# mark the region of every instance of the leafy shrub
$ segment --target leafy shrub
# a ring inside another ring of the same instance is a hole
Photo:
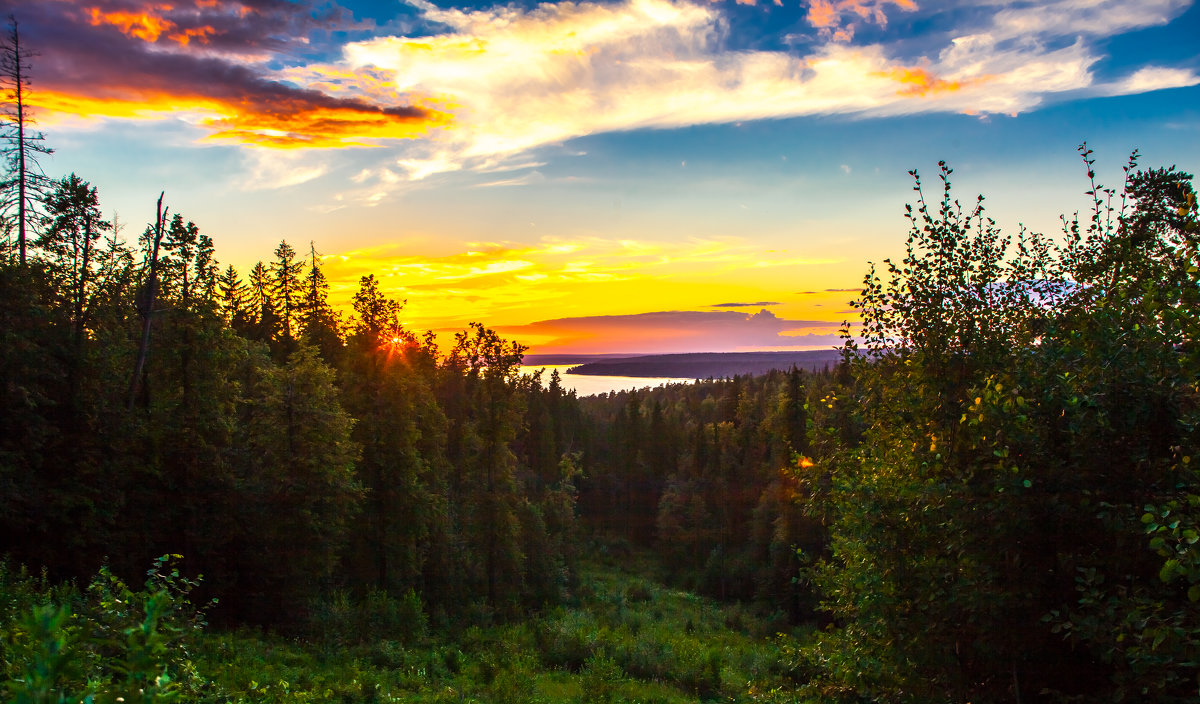
[[[494,669],[494,673],[491,677],[487,690],[489,700],[496,704],[528,704],[535,700],[535,678],[533,664],[528,657],[517,657]]]
[[[579,672],[597,649],[598,627],[591,615],[572,612],[553,619],[547,619],[535,632],[536,643],[543,662],[547,667],[564,669],[573,672]]]
[[[428,634],[428,621],[420,597],[410,588],[402,597],[396,598],[382,590],[372,589],[362,598],[357,600],[346,590],[336,590],[315,601],[310,611],[310,630],[330,648],[353,643],[364,643],[382,640],[397,640],[406,644],[418,642]]]
[[[622,670],[612,658],[602,654],[590,656],[581,671],[582,701],[586,704],[606,704],[614,702],[624,678]]]
[[[4,580],[6,604],[41,596],[44,602],[17,615],[10,606],[0,627],[4,634],[3,668],[12,702],[44,704],[84,700],[91,702],[169,702],[178,698],[193,699],[198,696],[203,683],[190,659],[187,640],[204,626],[202,615],[186,598],[197,583],[182,576],[170,563],[173,556],[162,556],[147,573],[144,590],[134,591],[104,567],[83,594],[45,587],[45,583],[20,578]]]

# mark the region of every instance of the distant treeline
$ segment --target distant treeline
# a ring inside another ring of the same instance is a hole
[[[809,371],[827,370],[840,361],[842,354],[837,350],[813,350],[809,351],[779,352],[708,353],[649,355],[588,362],[568,369],[569,374],[704,379],[723,379],[739,376],[761,375],[776,370],[785,371],[793,367]]]

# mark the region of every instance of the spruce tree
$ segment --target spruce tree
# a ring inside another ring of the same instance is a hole
[[[220,311],[223,317],[233,330],[243,335],[247,334],[254,317],[250,291],[242,281],[235,267],[229,265],[217,280],[217,289]]]
[[[269,272],[262,262],[258,262],[251,270],[249,277],[250,308],[254,317],[254,321],[249,333],[250,338],[264,342],[271,343],[275,341],[280,325],[278,310],[273,294],[273,288]]]
[[[45,200],[46,216],[42,235],[36,241],[37,246],[43,253],[52,271],[63,300],[68,303],[77,346],[82,342],[88,296],[93,285],[97,256],[97,244],[105,232],[112,231],[112,224],[102,219],[96,189],[76,175],[72,174],[56,182]]]
[[[280,317],[280,328],[284,345],[288,354],[292,351],[294,339],[294,331],[297,327],[297,319],[301,309],[302,292],[301,287],[301,278],[304,262],[298,259],[295,250],[282,240],[274,252],[276,259],[269,266],[271,291],[277,304],[277,311]]]
[[[313,345],[320,351],[322,358],[331,363],[342,345],[339,314],[328,303],[329,284],[320,266],[320,256],[315,250],[315,246],[310,241],[310,256],[308,262],[308,270],[304,277],[298,319],[301,338],[307,344]]]
[[[164,293],[173,294],[179,299],[181,305],[186,308],[190,305],[195,281],[192,269],[198,245],[199,231],[194,222],[189,221],[185,223],[181,215],[177,214],[172,218],[162,245],[169,254],[163,261],[166,276],[164,280]]]

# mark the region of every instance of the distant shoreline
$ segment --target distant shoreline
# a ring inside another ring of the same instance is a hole
[[[666,377],[702,379],[764,374],[772,370],[788,370],[794,367],[808,371],[817,371],[836,365],[841,358],[840,350],[820,350],[776,352],[697,353],[631,356],[595,356],[608,358],[584,361],[577,356],[572,360],[585,362],[567,370],[568,374],[606,376],[643,377]],[[525,364],[549,363],[545,359]]]

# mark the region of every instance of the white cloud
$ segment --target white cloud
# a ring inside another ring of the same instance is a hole
[[[1200,85],[1200,76],[1189,70],[1158,67],[1145,67],[1120,80],[1099,86],[1100,90],[1106,95],[1127,95],[1143,93],[1163,89]]]
[[[521,186],[544,182],[546,180],[544,176],[541,172],[534,170],[523,175],[510,178],[476,184],[476,187],[502,187]]]
[[[1056,33],[1062,36],[1086,34],[1098,36],[1108,36],[1130,30],[1165,24],[1188,7],[1192,0],[1058,0],[1002,10],[996,13],[991,32],[998,39],[1038,37]]]
[[[528,9],[508,5],[478,10],[442,9],[422,0],[410,0],[428,20],[446,28],[433,36],[385,36],[347,45],[344,65],[352,71],[394,75],[396,91],[429,99],[454,114],[451,125],[398,147],[404,153],[392,166],[409,182],[456,170],[507,170],[528,159],[529,150],[592,134],[642,128],[666,128],[757,119],[833,114],[879,116],[935,112],[1014,114],[1034,109],[1055,93],[1114,95],[1197,83],[1194,72],[1178,69],[1141,69],[1123,81],[1097,85],[1091,68],[1101,58],[1092,40],[1123,31],[1165,23],[1187,5],[1187,0],[1065,0],[1000,10],[980,25],[953,32],[937,56],[906,65],[884,44],[856,46],[831,39],[804,57],[782,51],[733,51],[725,48],[725,21],[716,5],[685,0],[625,0],[619,3],[561,2]],[[395,188],[398,184],[367,178],[375,188]]]
[[[243,151],[244,174],[235,185],[242,190],[261,190],[283,188],[302,184],[320,177],[328,171],[329,167],[326,160],[313,155],[311,150],[295,150],[289,151],[255,149]]]

